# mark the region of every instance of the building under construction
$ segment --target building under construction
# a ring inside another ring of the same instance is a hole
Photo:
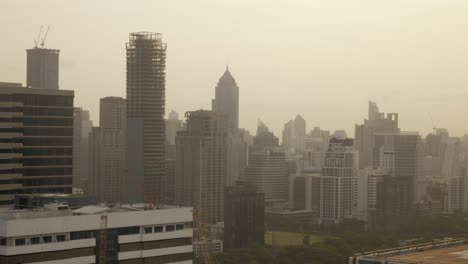
[[[127,126],[127,167],[129,171],[144,189],[145,196],[152,196],[162,200],[165,187],[165,123],[164,119],[165,111],[165,72],[166,44],[162,42],[161,34],[148,32],[130,33],[130,41],[126,44],[127,56],[127,77],[126,86],[127,106],[126,110]],[[129,196],[129,202],[140,201],[141,196],[132,189],[127,192]]]
[[[49,49],[43,48],[36,47],[27,50],[27,86],[32,88],[39,89],[50,89],[59,90],[59,56],[60,50],[56,49]]]

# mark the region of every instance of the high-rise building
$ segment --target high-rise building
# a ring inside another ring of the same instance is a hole
[[[356,184],[357,154],[353,149],[353,139],[348,138],[344,139],[331,138],[329,141],[329,146],[325,157],[320,186],[320,222],[324,224],[333,224],[338,223],[347,218],[352,218],[354,213],[356,198],[356,194],[354,189]]]
[[[44,209],[24,210],[4,210],[0,216],[0,263],[119,263],[123,264],[164,263],[184,263],[191,264],[193,260],[193,225],[192,208],[173,208],[167,207],[155,209],[136,205],[119,205],[111,207],[93,205],[71,210],[66,204],[50,203]]]
[[[235,186],[225,188],[224,207],[224,248],[228,249],[245,247],[254,244],[264,244],[264,195],[260,193],[256,193],[254,187],[243,184],[240,184]]]
[[[187,121],[187,130],[178,132],[176,139],[176,170],[174,183],[175,189],[175,204],[192,206],[200,212],[203,222],[207,224],[215,224],[223,221],[223,214],[224,198],[223,191],[228,173],[227,161],[228,155],[229,124],[225,115],[217,112],[201,110],[186,113]]]
[[[43,48],[36,47],[27,50],[27,87],[38,89],[48,89],[59,90],[59,56],[60,50],[56,49],[49,49]]]
[[[229,71],[227,66],[225,72],[219,80],[217,85],[215,89],[215,99],[212,100],[212,110],[226,115],[229,121],[230,125],[230,130],[232,134],[237,134],[239,129],[239,88],[235,80]]]
[[[90,119],[89,111],[83,109],[79,107],[74,107],[73,134],[73,187],[81,189],[84,187],[84,183],[88,178],[88,167],[89,163],[88,154],[88,138],[92,128],[93,123]]]
[[[100,99],[99,125],[99,127],[109,129],[125,129],[126,125],[126,100],[121,97],[105,97]]]
[[[379,225],[385,226],[402,224],[411,220],[413,213],[413,204],[418,201],[417,185],[420,172],[422,168],[422,151],[420,142],[420,138],[417,132],[398,132],[396,133],[376,133],[374,136],[374,153],[373,157],[374,167],[385,171],[389,176],[384,179],[379,185],[378,190],[377,213],[377,221]]]
[[[127,139],[126,150],[127,170],[143,188],[144,195],[148,197],[157,197],[161,200],[165,189],[166,162],[165,147],[165,90],[166,44],[162,42],[161,34],[148,32],[130,33],[130,39],[126,46],[127,56],[127,70],[126,93],[127,97],[126,118],[127,123],[126,134]],[[141,196],[129,182],[129,189],[127,193],[130,201],[141,201]]]
[[[30,89],[23,87],[18,83],[0,83],[0,102],[3,106],[0,112],[2,131],[0,135],[0,148],[3,153],[1,158],[2,162],[0,176],[2,180],[2,190],[0,190],[0,205],[7,205],[13,203],[14,194],[43,193],[72,193],[73,157],[73,101],[74,95],[73,91],[45,89]]]
[[[265,197],[265,207],[272,209],[284,208],[287,203],[288,197],[288,174],[287,169],[286,156],[284,152],[276,152],[269,150],[259,151],[250,154],[248,166],[245,169],[244,178],[241,180],[255,188],[256,192],[264,193]]]
[[[295,119],[288,122],[284,125],[282,145],[287,153],[296,154],[301,154],[304,149],[305,140],[306,136],[306,121],[298,114]]]
[[[125,187],[124,188],[127,177],[125,163],[125,153],[126,139],[125,134],[126,128],[125,115],[126,102],[124,98],[114,97],[107,97],[100,100],[100,127],[93,127],[89,139],[89,169],[88,173],[89,177],[87,187],[87,193],[96,197],[99,202],[126,202],[128,199]]]
[[[364,119],[364,123],[361,125],[355,125],[355,149],[359,151],[359,168],[362,169],[373,166],[373,143],[375,133],[395,133],[400,131],[398,123],[398,114],[394,113],[388,113],[386,117],[385,114],[380,112],[376,103],[369,101],[369,114],[368,119]]]

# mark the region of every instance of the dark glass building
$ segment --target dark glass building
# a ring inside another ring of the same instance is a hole
[[[231,187],[225,187],[224,210],[224,246],[226,249],[235,248],[239,248],[247,246],[251,244],[264,244],[264,194],[260,193],[256,193],[255,188],[247,185],[238,185]]]
[[[0,83],[0,187],[0,205],[13,204],[14,194],[48,193],[72,193],[72,165],[73,125],[73,105],[74,91],[43,89],[31,89],[23,87],[18,83]]]

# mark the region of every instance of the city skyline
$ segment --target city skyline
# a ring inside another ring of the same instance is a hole
[[[317,126],[331,130],[344,129],[352,136],[354,124],[361,121],[368,100],[376,101],[383,111],[391,110],[400,114],[400,123],[403,130],[420,131],[423,135],[432,131],[431,114],[437,127],[446,127],[452,135],[461,136],[468,131],[463,123],[468,112],[463,107],[467,94],[464,90],[468,83],[464,73],[468,54],[463,48],[468,41],[459,26],[468,20],[464,15],[468,3],[425,1],[425,5],[395,1],[391,3],[374,3],[365,0],[362,4],[311,2],[278,2],[263,10],[262,0],[248,6],[244,3],[219,4],[205,0],[198,4],[148,3],[144,8],[117,2],[107,12],[108,21],[101,21],[99,15],[106,4],[86,2],[76,6],[67,4],[60,13],[53,12],[63,4],[55,1],[36,2],[16,1],[5,5],[15,16],[6,15],[0,19],[7,24],[19,24],[14,28],[5,27],[5,33],[15,35],[14,40],[5,43],[0,55],[4,58],[0,73],[1,80],[26,83],[25,50],[31,48],[41,24],[52,26],[45,47],[60,49],[60,88],[76,91],[76,105],[90,111],[93,122],[98,123],[99,98],[107,96],[123,96],[125,92],[125,77],[124,42],[129,32],[144,30],[160,32],[171,46],[168,50],[167,91],[166,115],[172,108],[181,114],[194,109],[210,109],[210,99],[219,76],[228,64],[240,88],[240,126],[254,131],[259,117],[277,134],[281,136],[282,126],[292,115],[301,114],[309,124],[309,128]],[[187,17],[179,21],[169,15],[151,16],[156,7],[168,13],[178,10]],[[243,20],[239,22],[228,15],[242,12]],[[199,10],[205,17],[193,13],[189,10]],[[338,112],[343,105],[347,106],[347,112]],[[246,30],[239,30],[250,23],[251,27]],[[203,58],[204,68],[197,67]],[[128,14],[133,20],[124,19]]]

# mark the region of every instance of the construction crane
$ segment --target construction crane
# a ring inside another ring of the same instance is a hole
[[[196,210],[194,208],[193,212],[193,216],[198,232],[198,240],[200,244],[200,249],[203,255],[204,261],[205,264],[216,264],[216,263],[211,255],[207,238],[206,237],[206,233],[203,222],[202,221],[200,213]]]
[[[104,264],[106,263],[106,259],[107,239],[107,214],[106,212],[101,215],[100,226],[100,230],[99,232],[100,236],[99,255],[99,264]]]
[[[38,42],[39,43],[42,32],[43,26],[41,25],[39,33],[36,39],[34,39],[35,48],[39,47],[38,46]]]
[[[135,188],[142,198],[144,203],[149,205],[151,210],[157,207],[158,205],[158,201],[157,196],[155,196],[149,197],[144,194],[144,191],[141,185],[138,181],[133,174],[131,174],[128,170],[124,170],[126,171],[124,172],[126,176],[130,181],[134,188]]]
[[[51,26],[48,26],[44,36],[41,40],[41,47],[44,48],[45,43],[50,27]]]

